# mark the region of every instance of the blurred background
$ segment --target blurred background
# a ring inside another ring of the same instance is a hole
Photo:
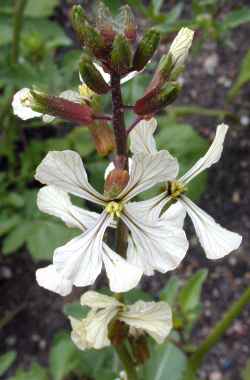
[[[78,63],[81,51],[69,21],[69,10],[73,4],[80,3],[90,16],[94,10],[94,1],[53,0],[27,1],[1,0],[0,6],[0,356],[0,374],[0,378],[16,380],[50,379],[57,380],[95,378],[105,379],[92,373],[81,357],[81,364],[77,363],[75,352],[68,338],[69,326],[67,314],[78,314],[76,302],[83,290],[74,291],[72,295],[64,299],[37,286],[35,279],[35,269],[50,262],[54,248],[69,240],[75,233],[56,220],[40,213],[36,206],[36,195],[40,185],[33,178],[36,167],[49,150],[73,149],[79,152],[88,166],[88,173],[92,184],[101,191],[103,187],[103,171],[109,159],[97,156],[88,130],[59,120],[45,125],[40,119],[24,122],[12,114],[11,103],[13,95],[20,88],[34,86],[51,94],[58,94],[67,89],[78,89]],[[141,297],[147,297],[146,292],[158,297],[169,282],[177,287],[185,284],[185,280],[202,268],[199,291],[204,284],[195,315],[186,333],[187,341],[194,344],[201,341],[233,300],[237,299],[250,280],[249,234],[250,220],[250,194],[249,190],[250,166],[250,5],[249,0],[171,0],[167,1],[107,0],[105,2],[115,14],[120,5],[129,4],[136,15],[139,37],[148,26],[155,26],[162,34],[162,43],[154,61],[158,62],[161,53],[166,52],[177,31],[183,26],[188,26],[196,30],[194,43],[182,81],[183,89],[177,101],[159,116],[158,146],[167,149],[179,159],[182,172],[186,171],[206,150],[213,139],[216,125],[225,120],[230,127],[221,161],[193,183],[190,189],[193,198],[223,226],[243,235],[243,243],[238,252],[220,261],[207,261],[190,225],[186,225],[191,243],[188,256],[174,275],[157,275],[143,280],[141,286]],[[250,380],[250,319],[249,307],[234,323],[224,338],[209,355],[200,373],[200,379],[215,380]],[[156,63],[152,62],[144,73],[123,87],[124,100],[130,105],[141,96],[152,76]],[[104,275],[96,284],[96,288],[107,285]],[[109,107],[109,99],[105,99],[105,107]],[[89,355],[93,367],[98,366],[92,359]],[[102,366],[106,358],[101,356]],[[23,20],[19,16],[23,11]]]

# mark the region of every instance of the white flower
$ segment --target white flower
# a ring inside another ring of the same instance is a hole
[[[172,313],[168,304],[164,302],[150,302],[138,301],[132,305],[125,305],[113,298],[93,291],[87,291],[81,298],[81,304],[90,307],[91,309],[86,318],[80,321],[70,317],[72,328],[72,332],[71,336],[73,341],[77,347],[83,350],[90,348],[100,349],[111,344],[108,335],[108,330],[110,322],[115,319],[119,320],[127,324],[130,328],[129,333],[136,336],[145,333],[149,334],[159,344],[163,343],[166,338],[169,334],[172,328]]]
[[[133,203],[129,202],[133,197],[159,183],[171,180],[175,177],[178,170],[177,162],[168,152],[162,151],[152,155],[139,154],[133,156],[129,180],[125,188],[113,199],[99,193],[89,184],[86,172],[81,159],[77,153],[69,150],[60,152],[49,152],[37,169],[35,178],[48,186],[40,190],[38,197],[38,206],[40,210],[61,218],[67,225],[76,227],[82,230],[82,234],[61,247],[57,248],[54,253],[53,262],[54,267],[58,274],[57,279],[61,278],[63,285],[57,283],[53,291],[67,288],[64,284],[70,280],[71,286],[85,286],[93,284],[104,264],[112,291],[119,292],[126,291],[136,286],[142,274],[144,267],[148,267],[148,261],[156,269],[165,272],[176,267],[184,257],[187,249],[187,242],[185,234],[179,225],[164,222],[161,218],[153,223],[149,220],[138,218],[137,211],[140,206],[140,202]],[[108,227],[113,225],[118,218],[122,219],[130,231],[130,238],[135,249],[135,256],[140,251],[140,261],[144,263],[138,267],[122,258],[103,242],[104,233]],[[103,207],[104,209],[100,215],[86,211],[72,205],[66,192],[73,194]],[[50,278],[46,279],[47,272],[44,272],[43,281],[40,285],[51,290],[53,282]],[[145,259],[141,257],[143,252]],[[45,267],[44,271],[49,271]]]
[[[196,163],[190,170],[179,179],[168,183],[168,189],[158,196],[148,201],[144,201],[140,208],[139,212],[144,209],[144,216],[146,213],[152,218],[158,218],[163,207],[172,199],[177,201],[177,205],[182,205],[192,220],[198,237],[208,259],[218,259],[228,254],[232,251],[237,249],[241,245],[242,237],[238,234],[230,231],[222,227],[214,221],[214,219],[192,202],[185,194],[189,182],[199,174],[214,164],[219,161],[222,153],[224,140],[228,129],[228,125],[222,124],[217,127],[216,135],[212,144],[205,155],[200,159]],[[131,142],[131,149],[134,153],[145,152],[147,148],[151,155],[157,152],[152,140],[155,129],[155,120],[151,119],[150,121],[141,123],[130,133]],[[168,215],[169,208],[161,218]],[[170,219],[173,220],[170,214]]]
[[[182,28],[181,28],[170,47],[169,54],[171,54],[172,62],[175,68],[182,66],[185,62],[187,58],[190,47],[191,47],[194,35],[194,31],[186,27]]]
[[[33,111],[31,108],[32,98],[32,96],[30,92],[30,89],[26,88],[24,88],[20,90],[14,95],[12,103],[13,113],[17,116],[23,120],[26,120],[31,119],[37,117],[41,117],[42,115],[41,113]]]

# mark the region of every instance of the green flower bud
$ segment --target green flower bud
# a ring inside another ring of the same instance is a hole
[[[100,32],[105,42],[105,44],[109,45],[112,44],[116,34],[116,32],[114,29],[114,23],[113,18],[110,11],[108,7],[107,7],[101,2],[99,2],[97,7],[96,14],[96,24],[97,28]]]
[[[143,116],[151,115],[159,111],[175,101],[180,91],[180,85],[176,82],[168,82],[164,88],[160,90],[157,88],[153,89],[136,102],[135,107],[134,105],[134,110],[138,115]]]
[[[71,22],[74,29],[80,42],[80,43],[84,45],[85,41],[85,26],[86,18],[85,13],[83,9],[80,5],[75,5],[72,7],[71,14]]]
[[[79,70],[84,82],[85,82],[88,87],[96,93],[99,94],[103,94],[107,93],[110,89],[109,85],[107,84],[101,74],[98,70],[94,65],[92,61],[87,55],[83,55],[80,62],[79,66]]]
[[[133,59],[133,68],[138,71],[142,70],[147,63],[152,57],[156,50],[159,44],[160,40],[160,34],[157,30],[152,29],[148,31],[147,31],[138,46]]]
[[[134,16],[131,9],[128,5],[124,5],[126,6],[121,7],[118,15],[116,19],[117,24],[121,30],[128,40],[133,41],[136,39],[137,31],[137,27],[136,25]]]
[[[111,62],[114,69],[115,70],[120,74],[126,74],[129,70],[131,66],[132,56],[131,47],[129,43],[126,38],[122,35],[117,35],[115,39],[113,44],[113,48],[111,54]]]

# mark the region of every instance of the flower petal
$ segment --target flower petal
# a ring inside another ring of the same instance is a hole
[[[110,341],[108,337],[108,326],[111,321],[116,315],[118,311],[117,306],[111,306],[95,313],[92,318],[88,318],[87,325],[87,340],[91,346],[96,349],[100,349],[110,345]]]
[[[69,317],[72,329],[71,336],[71,338],[74,344],[81,350],[85,350],[89,348],[91,348],[87,340],[86,321],[86,319],[80,320],[78,320],[72,317]]]
[[[70,280],[66,278],[57,271],[55,266],[52,264],[44,268],[38,269],[36,272],[36,279],[39,285],[40,286],[46,289],[54,292],[62,296],[66,296],[71,293],[73,285],[71,280],[70,282]]]
[[[133,154],[142,153],[148,154],[155,153],[157,152],[156,143],[156,142],[153,136],[155,131],[157,127],[157,122],[155,118],[153,118],[149,120],[143,120],[136,125],[136,127],[131,131],[129,135],[130,137],[130,149]]]
[[[105,245],[104,249],[105,253],[103,260],[109,280],[110,288],[113,292],[125,292],[130,290],[137,286],[137,285],[140,280],[143,273],[142,269],[139,268],[131,264],[126,260],[110,249]]]
[[[178,164],[177,160],[170,155],[167,151],[161,151],[155,154],[137,154],[133,156],[129,182],[123,191],[119,194],[119,198],[127,201],[131,199],[140,193],[145,191],[149,189],[157,184],[171,180],[175,178],[178,172]]]
[[[23,100],[30,94],[30,89],[26,88],[24,88],[20,90],[14,95],[12,103],[13,113],[17,116],[23,120],[26,120],[31,119],[37,117],[41,117],[42,115],[41,113],[33,111],[30,107],[28,107],[23,104]]]
[[[205,155],[197,161],[195,165],[186,173],[180,178],[180,182],[184,183],[185,184],[189,183],[191,180],[203,171],[210,167],[219,161],[223,150],[223,145],[227,131],[228,131],[228,126],[224,124],[222,124],[217,126],[216,134],[214,139],[210,147]]]
[[[39,190],[37,199],[37,203],[39,210],[46,213],[57,217],[63,220],[68,227],[78,228],[83,231],[87,228],[91,227],[95,224],[99,217],[97,213],[82,209],[73,205],[68,194],[54,186],[46,186]]]
[[[182,204],[182,203],[177,201],[177,202],[172,205],[161,215],[160,219],[166,221],[166,222],[176,226],[176,227],[183,228],[184,220],[186,216],[186,211]]]
[[[242,241],[242,237],[238,234],[230,231],[224,228],[217,223],[216,223],[214,219],[191,201],[190,199],[183,195],[180,200],[185,208],[188,214],[192,220],[196,233],[205,252],[206,256],[210,259],[218,259],[223,257],[233,251],[239,248]]]
[[[103,246],[103,236],[107,227],[109,226],[112,217],[104,211],[100,216],[99,219],[94,227],[89,229],[79,236],[73,239],[65,245],[56,249],[54,253],[53,262],[57,269],[57,271],[67,278],[71,280],[75,286],[83,286],[92,285],[101,271],[102,266]]]
[[[172,321],[172,314],[171,309],[167,303],[163,302],[151,302],[137,301],[136,303],[128,307],[128,309],[123,311],[119,317],[120,320],[133,327],[137,329],[142,329],[155,339],[157,343],[161,344],[166,338],[170,332],[173,326]]]
[[[108,307],[114,306],[118,306],[121,304],[116,299],[110,296],[94,291],[86,291],[81,297],[80,301],[81,305],[85,305],[93,309],[107,308]]]
[[[122,216],[122,218],[128,227],[131,233],[128,245],[127,259],[133,265],[141,267],[146,275],[152,275],[155,269],[163,273],[176,268],[180,263],[184,257],[188,248],[188,242],[185,234],[183,230],[174,224],[162,219],[151,220],[141,219],[137,212],[138,208],[134,209],[133,207],[133,203],[130,203],[125,206]]]
[[[182,28],[181,28],[170,47],[169,53],[171,54],[174,66],[177,67],[183,66],[187,58],[190,47],[191,47],[194,35],[194,31],[186,27]]]
[[[53,151],[49,152],[37,168],[35,178],[43,184],[53,185],[67,192],[71,193],[80,197],[101,205],[105,205],[105,198],[100,194],[89,184],[86,172],[79,154],[70,150],[63,151]]]

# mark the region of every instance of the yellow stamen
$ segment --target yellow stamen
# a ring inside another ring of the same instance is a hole
[[[119,218],[121,217],[121,213],[123,209],[123,204],[118,202],[112,201],[108,203],[106,207],[106,211],[114,218],[116,217]]]
[[[79,93],[81,97],[85,100],[91,100],[91,99],[95,94],[95,92],[90,89],[86,84],[83,84],[79,86]]]
[[[184,184],[180,183],[182,182],[174,181],[170,181],[168,187],[169,194],[170,194],[172,198],[177,199],[183,192],[187,191],[187,189]]]

